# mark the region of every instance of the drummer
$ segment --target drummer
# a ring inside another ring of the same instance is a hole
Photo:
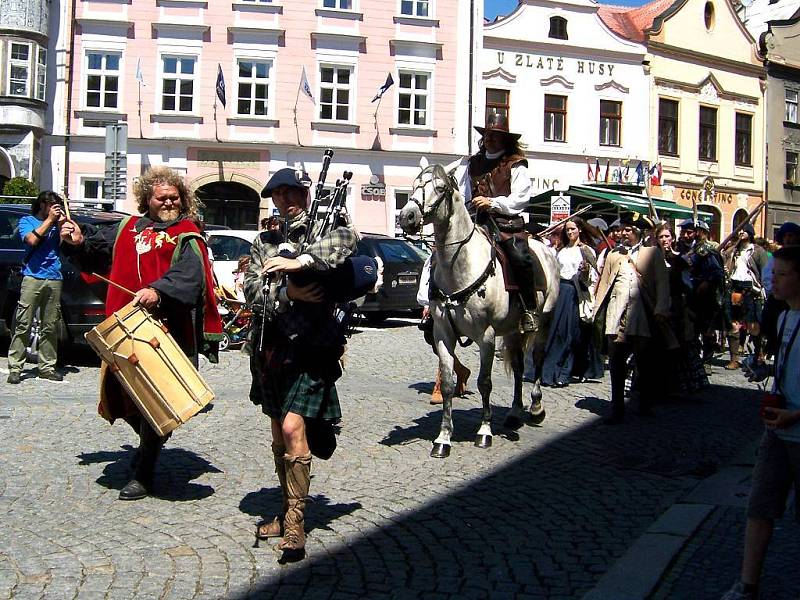
[[[251,249],[251,260],[244,281],[244,294],[249,303],[264,304],[264,276],[279,277],[289,274],[279,292],[280,306],[273,320],[265,323],[262,335],[252,334],[251,372],[253,376],[250,398],[270,418],[273,457],[283,497],[281,516],[257,524],[257,539],[283,537],[278,546],[287,561],[302,559],[305,553],[304,512],[309,487],[312,455],[328,459],[335,446],[332,426],[342,417],[335,382],[341,374],[339,360],[344,350],[345,337],[333,315],[333,304],[326,299],[324,289],[319,284],[324,272],[334,270],[356,251],[356,232],[350,226],[338,226],[304,249],[297,258],[278,256],[280,238],[266,230],[255,239]],[[275,172],[261,193],[262,197],[271,198],[282,216],[287,219],[287,243],[297,250],[308,226],[309,178],[302,170],[283,168]],[[333,437],[333,447],[325,444],[317,445],[314,440]],[[295,282],[294,276],[305,278],[305,282]]]
[[[78,263],[82,271],[106,274],[112,281],[136,293],[134,297],[115,287],[109,285],[106,301],[106,314],[110,315],[135,300],[165,324],[180,347],[196,367],[200,352],[216,363],[217,345],[222,332],[214,295],[213,279],[204,240],[193,220],[197,213],[197,205],[193,195],[177,172],[165,166],[150,168],[137,182],[134,189],[140,216],[128,217],[121,222],[103,226],[81,225],[65,217],[61,219],[62,252]],[[99,414],[111,423],[120,418],[126,421],[139,436],[139,449],[132,461],[132,478],[119,494],[120,500],[136,500],[146,497],[153,489],[154,470],[159,453],[169,435],[161,437],[153,430],[116,379],[103,367],[101,375]]]

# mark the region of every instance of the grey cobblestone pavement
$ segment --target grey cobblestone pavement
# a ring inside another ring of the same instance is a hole
[[[510,380],[499,362],[494,370],[494,447],[482,451],[471,445],[481,417],[477,392],[455,402],[455,442],[450,459],[437,461],[427,456],[438,429],[441,410],[427,403],[436,365],[418,330],[397,321],[379,329],[363,329],[352,338],[340,390],[345,415],[337,451],[330,461],[315,461],[307,519],[308,558],[297,564],[281,565],[273,543],[254,544],[254,523],[262,516],[271,516],[281,503],[272,464],[268,421],[247,398],[250,380],[246,357],[238,352],[224,352],[218,365],[203,364],[201,371],[217,394],[212,410],[199,415],[175,433],[162,454],[156,474],[155,497],[132,503],[118,502],[117,494],[127,481],[135,437],[125,424],[110,426],[96,415],[97,366],[67,367],[65,383],[40,382],[32,369],[19,387],[0,383],[0,598],[426,598],[577,598],[590,591],[635,540],[666,510],[731,459],[758,435],[757,392],[740,377],[716,368],[713,387],[698,398],[659,403],[656,418],[630,417],[623,426],[608,428],[598,422],[608,405],[608,380],[544,391],[548,416],[542,426],[504,432],[501,423],[510,402]],[[662,597],[695,598],[691,579],[668,573]],[[741,547],[735,519],[725,514],[719,518],[731,549]],[[713,529],[695,552],[713,553],[714,522],[709,519],[702,527]],[[477,355],[472,348],[460,352],[465,363],[477,372]],[[689,543],[676,563],[696,568]],[[735,571],[718,582],[726,588],[735,577]]]

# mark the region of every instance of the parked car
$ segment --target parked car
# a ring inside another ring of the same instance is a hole
[[[383,285],[376,294],[368,294],[358,308],[368,321],[379,322],[392,315],[415,316],[422,310],[416,299],[421,274],[427,254],[415,247],[405,240],[376,234],[363,234],[358,244],[357,254],[380,258],[383,263]]]
[[[249,256],[252,243],[260,232],[254,230],[208,229],[206,231],[209,249],[213,252],[213,270],[219,284],[233,292],[234,288],[234,277],[233,272],[238,268],[238,260],[243,256]]]
[[[105,318],[106,284],[80,272],[66,257],[62,262],[63,285],[61,299],[62,322],[59,326],[59,344],[75,343],[84,343],[84,334]],[[13,323],[20,292],[21,272],[26,249],[18,234],[18,222],[22,217],[30,214],[30,204],[0,204],[0,317],[0,335],[9,336],[13,328]],[[121,213],[73,207],[70,214],[78,223],[95,225],[117,223],[127,215]],[[28,355],[35,356],[38,345],[38,335],[37,318],[34,323]]]

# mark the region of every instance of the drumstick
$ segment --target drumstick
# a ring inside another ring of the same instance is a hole
[[[67,198],[65,197],[61,199],[63,199],[63,206],[68,220],[72,220],[71,217],[70,211]]]
[[[100,275],[96,273],[91,273],[91,275],[96,277],[117,288],[121,290],[126,292],[132,296],[136,296],[136,293],[127,288]]]

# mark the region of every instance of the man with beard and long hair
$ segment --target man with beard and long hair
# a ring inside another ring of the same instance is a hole
[[[167,166],[150,168],[137,182],[134,189],[141,216],[131,216],[116,224],[102,226],[80,225],[63,217],[61,229],[62,249],[65,255],[71,255],[83,271],[107,273],[110,280],[135,292],[134,299],[168,327],[170,333],[196,367],[200,352],[216,362],[217,345],[222,333],[220,319],[215,302],[213,280],[205,241],[194,222],[197,212],[196,200],[179,174]],[[170,436],[159,436],[141,414],[115,377],[101,369],[101,397],[98,409],[100,415],[112,423],[117,419],[124,419],[140,437],[139,449],[133,461],[133,476],[118,496],[122,500],[136,500],[146,497],[152,490],[155,465],[162,446]],[[106,314],[111,315],[131,302],[131,297],[120,289],[109,285],[106,301]]]

